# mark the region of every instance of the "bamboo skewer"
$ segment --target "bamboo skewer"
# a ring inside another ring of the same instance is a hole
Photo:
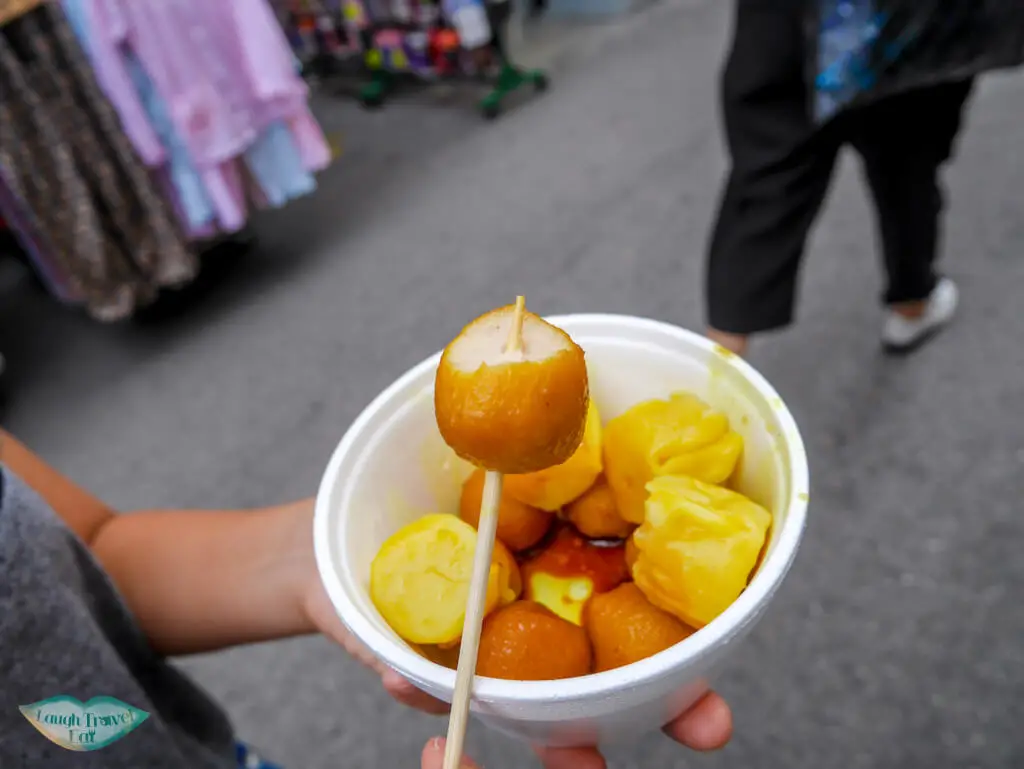
[[[522,333],[525,309],[525,297],[520,295],[516,301],[510,333],[505,348],[506,353],[511,352],[521,352],[523,345]]]
[[[459,769],[468,725],[472,687],[477,661],[490,572],[495,544],[498,514],[503,482],[503,474],[487,470],[481,502],[481,510],[462,638],[446,741],[443,769]],[[522,351],[522,333],[525,298],[519,295],[516,302],[512,325],[505,349],[507,353]]]
[[[502,473],[487,471],[482,499],[477,541],[461,646],[446,741],[443,769],[458,769],[461,761],[469,716],[471,692],[477,660],[489,577],[494,548],[503,478]]]

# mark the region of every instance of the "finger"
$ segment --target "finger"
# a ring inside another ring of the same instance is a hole
[[[377,658],[372,652],[350,633],[338,617],[319,583],[306,605],[306,610],[314,625],[320,629],[324,634],[340,645],[352,656],[362,664],[379,674],[383,674],[387,668]]]
[[[445,739],[438,737],[430,740],[426,745],[422,753],[421,762],[421,769],[442,769],[444,759]],[[463,756],[460,763],[460,769],[480,769],[471,759]]]
[[[715,693],[711,692],[706,695],[692,708],[676,720],[665,727],[665,733],[678,742],[694,750],[703,752],[716,750],[725,746],[731,737],[733,728],[732,714],[727,702]]]
[[[371,652],[367,648],[357,641],[351,636],[346,636],[339,639],[347,652],[363,665],[369,669],[383,676],[389,669]]]
[[[382,676],[382,682],[385,689],[394,699],[407,706],[432,715],[443,715],[449,711],[449,705],[432,697],[419,689],[395,671],[389,669]]]
[[[535,746],[534,750],[546,769],[606,769],[606,762],[599,752],[593,748],[548,748]]]

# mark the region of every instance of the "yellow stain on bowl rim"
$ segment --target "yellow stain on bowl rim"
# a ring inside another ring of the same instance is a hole
[[[801,492],[797,494],[798,500],[805,503],[809,502],[809,494],[806,492]]]
[[[733,428],[742,434],[745,441],[750,439],[753,426],[758,424],[763,432],[765,448],[779,460],[780,467],[767,460],[751,465],[745,461],[747,454],[746,449],[729,483],[743,485],[742,491],[776,515],[792,499],[790,490],[780,490],[774,477],[777,466],[784,478],[789,472],[790,461],[783,436],[775,423],[774,412],[785,409],[781,399],[776,397],[768,398],[730,362],[738,356],[720,345],[713,345],[715,354],[707,359],[708,383],[704,399],[713,407],[727,415]]]
[[[718,344],[714,344],[713,348],[715,353],[726,359],[733,359],[737,357],[735,353],[722,346]]]

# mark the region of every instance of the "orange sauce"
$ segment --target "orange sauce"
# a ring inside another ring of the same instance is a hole
[[[626,564],[624,543],[595,543],[584,538],[571,526],[559,522],[551,536],[547,538],[534,550],[520,561],[524,587],[524,598],[541,603],[563,618],[576,624],[581,624],[584,607],[593,594],[607,592],[628,580],[630,575]]]
[[[570,525],[556,524],[554,535],[548,544],[531,556],[527,555],[520,564],[524,577],[531,573],[540,572],[559,577],[587,577],[592,580],[596,592],[607,592],[628,579],[629,575],[626,567],[624,543],[610,545],[596,544],[578,534]]]

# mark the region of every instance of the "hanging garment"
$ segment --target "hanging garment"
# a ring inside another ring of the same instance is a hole
[[[97,319],[112,320],[128,316],[138,304],[151,298],[159,286],[179,284],[193,278],[198,264],[147,172],[132,151],[117,118],[104,99],[60,9],[49,3],[0,30],[0,163],[5,169],[9,188],[39,220],[39,231],[47,233],[58,261],[84,299],[87,308]]]
[[[105,34],[104,26],[95,24],[91,16],[90,4],[82,0],[62,0],[62,7],[66,17],[79,42],[80,46],[93,65],[97,79],[105,93],[115,92],[123,97],[114,102],[124,129],[139,156],[148,167],[156,168],[165,162],[165,147],[150,121],[150,116],[144,105],[138,98],[126,98],[133,95],[135,85],[129,73],[120,67],[107,70],[99,70],[93,53],[92,41],[99,35]]]
[[[317,188],[313,175],[306,170],[291,133],[282,121],[275,121],[263,133],[257,141],[246,153],[245,158],[247,167],[258,184],[268,205],[272,207],[279,207],[291,200],[311,193]]]
[[[244,225],[247,205],[235,161],[244,160],[270,200],[283,202],[316,189],[310,172],[321,170],[330,162],[330,150],[307,105],[308,89],[295,72],[294,58],[266,3],[246,0],[237,9],[232,0],[212,4],[195,0],[164,0],[160,3],[140,3],[123,0],[80,0],[91,9],[92,29],[99,31],[90,44],[100,81],[115,85],[108,94],[116,104],[126,103],[125,112],[132,113],[138,97],[116,86],[124,80],[125,51],[135,56],[166,106],[166,114],[198,174],[222,228],[231,232]],[[297,151],[300,164],[293,162]]]
[[[223,0],[218,6],[218,13],[209,15],[210,28],[224,44],[218,77],[240,76],[244,89],[250,96],[252,108],[261,127],[280,119],[287,119],[307,109],[308,87],[295,71],[293,54],[270,8],[266,3],[249,0]],[[188,4],[196,0],[176,0]]]
[[[0,167],[0,213],[9,229],[33,266],[35,272],[51,294],[63,302],[71,304],[79,301],[81,297],[53,256],[55,252],[47,237],[37,229],[36,221],[32,214],[7,186],[5,170]]]
[[[85,0],[61,0],[65,13],[93,67],[100,86],[117,111],[124,129],[140,157],[148,166],[166,175],[165,183],[179,217],[191,238],[209,237],[214,231],[217,213],[185,144],[176,131],[167,111],[166,105],[139,61],[130,51],[120,51],[109,38],[112,31],[108,25],[94,23],[94,4]],[[120,56],[119,66],[103,58],[103,54]]]
[[[215,74],[219,83],[239,76],[253,108],[260,135],[254,144],[255,156],[248,151],[245,159],[269,198],[294,197],[315,189],[315,181],[309,173],[325,169],[331,160],[330,148],[308,106],[308,87],[298,74],[294,55],[269,5],[261,0],[227,0],[217,5],[219,14],[206,14],[202,31],[193,26],[193,34],[200,40],[207,29],[211,34],[210,40],[221,41],[225,56]],[[266,161],[271,152],[276,153],[274,177],[266,176]],[[194,11],[195,0],[177,0],[192,5]],[[194,16],[194,23],[204,20]]]
[[[91,165],[109,218],[124,241],[132,262],[150,284],[157,287],[179,285],[192,279],[196,274],[198,263],[171,214],[170,208],[133,152],[121,129],[119,120],[104,97],[59,7],[46,3],[46,13],[29,16],[28,23],[36,25],[32,39],[39,58],[51,69],[52,80],[61,96],[67,135],[72,135],[81,155],[83,165]],[[90,117],[95,125],[94,130],[84,130],[78,121]],[[101,162],[109,157],[109,165]]]
[[[285,121],[295,142],[304,167],[311,172],[321,171],[329,165],[332,157],[330,148],[319,124],[308,108],[304,108],[296,114],[292,116]]]
[[[246,222],[246,205],[236,182],[237,172],[232,167],[235,160],[257,136],[248,116],[228,106],[238,101],[232,95],[215,90],[203,74],[201,60],[189,62],[189,57],[198,55],[191,30],[179,23],[173,1],[135,3],[116,0],[82,0],[89,21],[90,49],[97,78],[121,115],[147,113],[128,71],[128,55],[141,66],[148,82],[155,89],[145,92],[151,97],[158,94],[173,131],[185,152],[178,157],[194,165],[200,179],[200,185],[215,212],[218,227],[227,233],[239,230]],[[180,204],[184,210],[187,205],[183,199]]]
[[[159,137],[166,154],[166,162],[163,170],[169,182],[182,219],[190,236],[197,237],[213,230],[217,217],[217,212],[185,143],[177,132],[167,112],[166,106],[141,64],[132,53],[124,52],[125,68],[154,129]]]

